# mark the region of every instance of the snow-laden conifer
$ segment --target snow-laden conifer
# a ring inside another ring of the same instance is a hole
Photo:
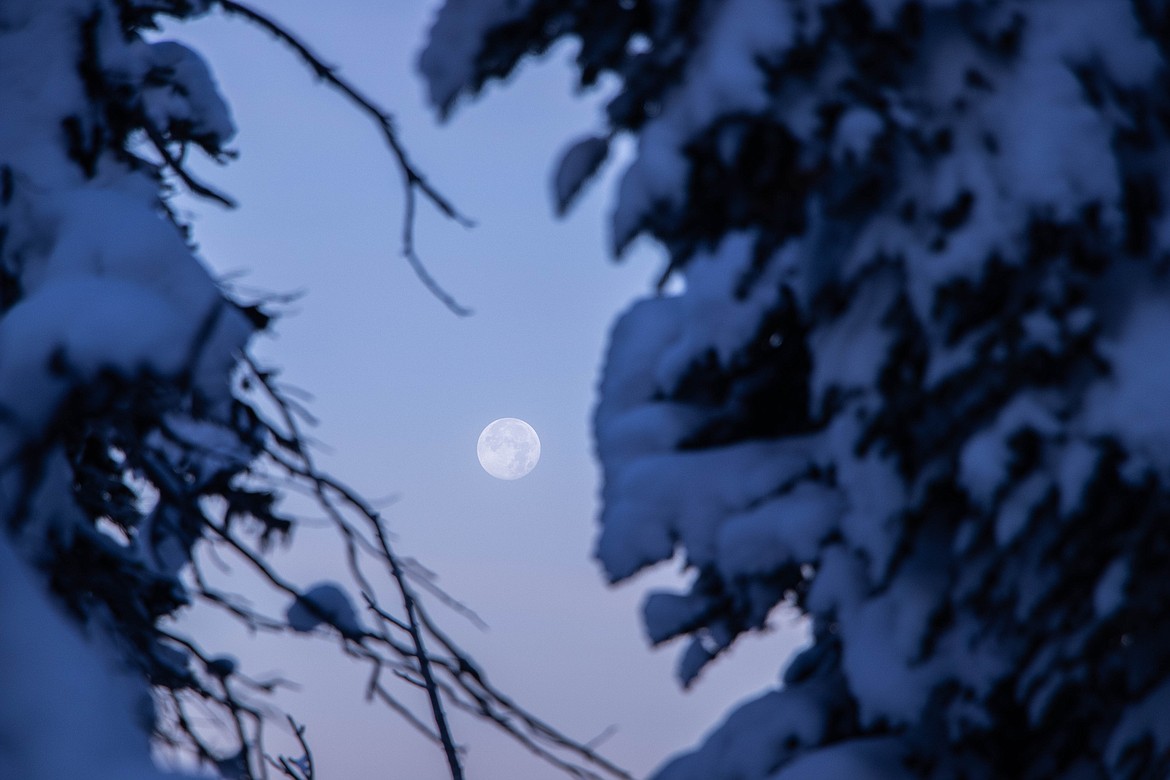
[[[372,122],[403,176],[403,255],[446,306],[466,314],[426,273],[415,249],[411,222],[421,202],[456,220],[466,221],[410,161],[389,114],[270,15],[235,0],[0,0],[0,635],[0,778],[146,780],[156,778],[147,741],[167,762],[232,779],[274,776],[314,780],[306,726],[274,710],[269,695],[287,681],[255,677],[220,646],[220,638],[193,634],[180,618],[193,602],[216,608],[254,632],[303,633],[334,643],[369,675],[354,697],[382,703],[434,742],[452,780],[464,775],[446,712],[454,706],[490,722],[542,757],[582,777],[627,777],[590,748],[567,737],[512,702],[440,628],[416,590],[467,611],[438,588],[431,573],[395,552],[385,521],[369,502],[318,467],[302,429],[310,418],[248,350],[251,339],[269,326],[271,302],[238,300],[207,271],[171,201],[176,188],[231,208],[231,197],[193,175],[186,164],[196,153],[226,163],[235,126],[207,62],[186,44],[164,38],[159,27],[213,12],[236,16],[279,42],[326,84]],[[285,575],[269,554],[274,543],[289,541],[295,528],[281,501],[290,489],[310,496],[335,532],[339,561],[315,587]],[[416,716],[402,700],[422,689],[426,701]]]
[[[780,604],[807,615],[812,644],[786,665],[782,685],[732,714],[696,750],[665,765],[657,780],[937,777],[941,778],[1165,777],[1170,771],[1170,535],[1170,278],[1170,77],[1170,10],[1155,0],[635,0],[603,4],[548,0],[479,5],[471,17],[453,0],[438,15],[421,67],[440,110],[570,36],[584,87],[606,72],[617,78],[600,136],[635,139],[636,151],[618,186],[611,236],[617,253],[643,233],[662,243],[683,291],[636,302],[614,326],[594,429],[605,478],[597,556],[612,581],[679,556],[693,578],[687,592],[649,595],[644,616],[652,641],[684,640],[678,675],[688,685],[744,632],[762,629]]]

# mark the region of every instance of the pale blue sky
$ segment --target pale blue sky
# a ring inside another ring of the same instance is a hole
[[[399,496],[387,513],[402,550],[438,572],[444,587],[470,604],[492,627],[484,634],[440,609],[436,611],[500,686],[571,735],[588,740],[612,723],[620,729],[605,745],[610,757],[642,775],[671,753],[692,745],[736,701],[772,682],[800,633],[792,628],[738,645],[688,693],[680,692],[671,675],[677,649],[647,650],[637,609],[647,584],[672,580],[666,571],[614,590],[606,587],[591,557],[599,480],[588,434],[596,381],[609,326],[628,301],[649,289],[661,266],[657,249],[641,245],[622,266],[610,264],[605,251],[613,169],[565,222],[552,219],[547,188],[551,166],[566,142],[600,126],[600,93],[573,98],[569,48],[560,48],[439,128],[423,103],[423,86],[412,68],[434,5],[420,0],[290,0],[257,4],[303,35],[322,55],[396,114],[406,146],[435,184],[479,223],[468,232],[421,209],[418,246],[433,275],[477,314],[459,319],[428,294],[398,255],[402,205],[398,172],[370,122],[321,85],[279,44],[238,20],[207,19],[167,32],[204,52],[234,110],[241,158],[227,167],[199,166],[202,175],[241,201],[235,213],[186,200],[204,256],[221,272],[247,271],[237,284],[268,290],[307,292],[257,352],[315,398],[310,408],[323,420],[315,435],[332,449],[321,462],[369,496]],[[303,691],[282,701],[308,723],[322,778],[442,778],[442,755],[361,696],[364,678],[332,650],[312,651],[308,643],[263,643],[239,654],[258,667],[278,670],[304,683]],[[496,481],[481,470],[474,455],[481,427],[501,416],[521,417],[533,425],[542,439],[542,460],[531,476],[512,482]],[[468,748],[468,775],[479,780],[560,777],[481,725],[456,717],[457,736]],[[303,551],[284,564],[305,582],[327,577],[335,560]],[[298,536],[304,551],[316,550],[312,529]]]

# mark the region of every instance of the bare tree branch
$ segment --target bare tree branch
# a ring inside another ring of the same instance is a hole
[[[291,759],[285,756],[281,756],[275,759],[266,756],[268,763],[281,770],[284,775],[292,780],[314,780],[315,776],[312,755],[311,751],[304,737],[305,726],[297,723],[290,714],[286,719],[302,749],[302,757],[298,759]]]
[[[449,759],[461,753],[448,727],[446,740],[441,729],[448,722],[442,708],[443,698],[499,727],[544,760],[577,777],[630,779],[630,775],[597,754],[591,746],[572,740],[522,708],[489,684],[476,663],[436,626],[408,583],[415,564],[396,555],[380,513],[348,486],[317,469],[309,447],[304,442],[297,412],[272,384],[270,375],[248,359],[251,383],[275,407],[283,428],[281,449],[269,449],[268,457],[292,478],[309,482],[318,502],[342,535],[350,568],[369,611],[385,625],[383,630],[364,633],[357,653],[373,666],[366,696],[378,698],[400,714],[409,713],[379,681],[382,667],[390,667],[399,679],[426,690],[437,730],[432,731],[413,718],[411,723],[441,745]],[[379,604],[375,589],[364,572],[363,558],[369,554],[378,559],[394,578],[406,616],[398,617]],[[540,743],[574,754],[598,772],[559,757]],[[408,664],[393,664],[374,650],[377,645],[384,645]],[[370,537],[359,531],[346,516],[347,510],[366,525]],[[410,639],[404,643],[390,637],[384,629],[404,632]],[[437,656],[427,647],[428,635],[444,653]],[[427,573],[413,575],[428,582]]]
[[[165,163],[194,194],[219,203],[225,207],[231,209],[237,208],[237,203],[228,196],[217,191],[194,178],[185,168],[180,158],[176,158],[170,151],[161,130],[154,125],[146,116],[141,116],[141,123],[148,138]]]
[[[336,68],[328,65],[295,34],[267,15],[235,0],[215,0],[226,14],[238,16],[263,29],[291,48],[316,76],[340,93],[377,124],[385,142],[393,154],[403,179],[404,203],[402,254],[425,287],[449,309],[460,317],[470,315],[472,310],[458,303],[429,273],[416,252],[414,238],[414,228],[416,212],[415,199],[418,192],[446,217],[465,227],[472,227],[474,222],[456,209],[452,202],[439,192],[410,160],[398,136],[392,115],[337,72]]]

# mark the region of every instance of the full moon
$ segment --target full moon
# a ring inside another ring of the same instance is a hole
[[[525,421],[515,418],[502,418],[494,421],[484,428],[478,439],[477,450],[478,459],[487,473],[499,479],[512,480],[525,476],[537,465],[541,451],[540,441],[534,429]]]

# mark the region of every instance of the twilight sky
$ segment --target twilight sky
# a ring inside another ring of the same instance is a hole
[[[256,4],[302,35],[328,61],[395,113],[407,149],[436,186],[478,222],[467,231],[423,208],[417,226],[418,248],[433,275],[475,315],[457,319],[426,291],[398,255],[402,204],[398,172],[370,122],[320,84],[278,43],[240,21],[212,17],[166,32],[205,55],[235,113],[239,159],[227,167],[192,166],[242,204],[235,213],[183,198],[205,260],[244,290],[306,293],[256,350],[286,381],[311,393],[323,465],[369,497],[398,497],[385,511],[403,554],[418,558],[490,625],[485,633],[434,604],[433,611],[507,693],[573,736],[585,741],[616,724],[603,752],[636,774],[643,774],[714,726],[731,704],[770,684],[801,636],[788,617],[775,618],[779,631],[741,643],[684,694],[671,674],[677,649],[648,650],[637,610],[647,585],[673,582],[674,571],[659,571],[616,589],[607,587],[591,558],[598,487],[589,429],[597,376],[610,323],[629,300],[649,289],[662,260],[655,247],[640,243],[621,266],[610,263],[605,250],[613,164],[565,222],[552,219],[548,190],[551,165],[567,142],[599,126],[604,89],[573,98],[569,48],[559,48],[439,127],[423,103],[423,86],[413,67],[435,4],[418,0],[285,0]],[[223,631],[223,642],[255,671],[277,670],[303,687],[280,701],[307,723],[322,778],[442,778],[442,755],[382,708],[362,702],[363,677],[333,648],[261,639],[248,646],[216,621],[197,616],[200,630]],[[486,475],[475,458],[476,439],[485,424],[505,415],[527,419],[542,437],[542,460],[530,476],[506,483]],[[538,780],[563,776],[523,753],[491,729],[455,716],[469,776],[478,780]],[[326,541],[329,532],[308,527],[280,562],[302,585],[328,578],[339,564]]]

